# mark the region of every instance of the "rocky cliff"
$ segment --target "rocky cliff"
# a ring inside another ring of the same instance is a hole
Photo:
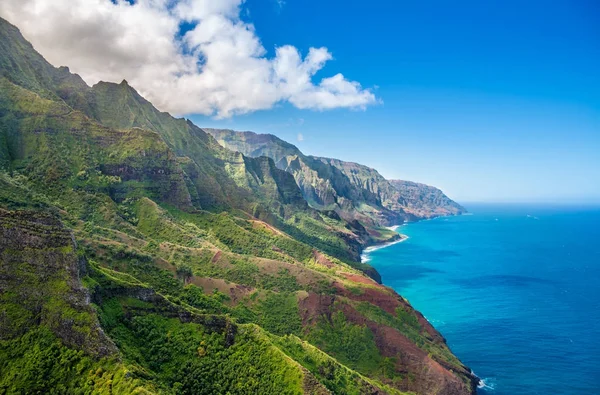
[[[449,198],[439,189],[428,185],[409,181],[397,180],[389,180],[390,184],[400,192],[404,199],[406,210],[420,218],[430,218],[439,216],[458,215],[464,214],[468,211],[463,207]]]
[[[266,156],[273,159],[278,167],[292,174],[299,186],[305,198],[311,206],[321,209],[335,210],[342,218],[349,220],[359,220],[368,227],[373,227],[395,225],[403,222],[445,215],[455,215],[463,213],[464,209],[447,197],[437,189],[421,184],[387,180],[374,169],[355,163],[336,159],[304,155],[297,147],[272,135],[211,128],[203,129],[211,134],[223,146],[252,157]]]

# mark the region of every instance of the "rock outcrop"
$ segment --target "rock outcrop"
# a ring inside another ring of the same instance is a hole
[[[117,349],[111,340],[103,332],[93,310],[89,304],[89,294],[80,281],[80,272],[87,270],[84,258],[79,255],[73,234],[55,217],[39,211],[9,211],[0,209],[0,297],[1,301],[0,322],[0,340],[6,340],[21,336],[31,329],[41,325],[49,327],[67,346],[80,349],[97,356],[105,356],[117,353]]]

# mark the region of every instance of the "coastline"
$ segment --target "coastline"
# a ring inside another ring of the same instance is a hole
[[[410,236],[400,233],[399,230],[402,226],[414,222],[404,222],[403,224],[386,227],[388,229],[397,232],[398,238],[391,241],[385,241],[380,243],[376,243],[367,247],[362,251],[360,256],[361,260],[360,263],[367,264],[371,260],[369,256],[371,252],[391,246],[408,240]],[[471,369],[461,361],[463,367],[468,370],[470,377],[469,376],[471,394],[474,395],[478,393],[478,389],[486,389],[493,390],[494,386],[487,383],[482,379]],[[435,216],[430,218],[422,219],[416,222],[431,220],[441,218],[447,216]],[[442,336],[438,329],[423,316],[423,317],[432,327],[436,331]],[[384,284],[382,278],[379,284]],[[422,313],[415,309],[417,313],[422,315]],[[377,273],[378,273],[376,268],[372,267]],[[394,291],[401,297],[398,291]],[[464,213],[460,213],[459,215],[464,215]]]
[[[367,247],[362,251],[360,256],[361,260],[361,263],[366,263],[370,261],[369,254],[370,253],[377,250],[389,247],[389,246],[397,244],[403,242],[409,238],[408,236],[400,233],[398,233],[399,239],[391,241],[387,241],[382,243],[378,243]],[[397,225],[386,228],[396,232],[402,225]]]
[[[369,245],[362,250],[360,256],[361,260],[359,261],[362,263],[366,263],[370,260],[368,256],[369,253],[407,240],[410,237],[408,236],[396,231],[401,227],[408,224],[417,222],[426,221],[447,217],[451,217],[467,215],[474,215],[465,209],[464,211],[454,214],[434,215],[430,217],[426,218],[419,218],[414,221],[408,221],[400,224],[387,227],[385,228],[396,232],[400,239],[394,239],[391,241],[385,241]]]

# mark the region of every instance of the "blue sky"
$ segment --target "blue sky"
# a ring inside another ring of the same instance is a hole
[[[243,6],[242,17],[252,22],[263,45],[272,57],[276,47],[293,43],[304,55],[310,47],[326,46],[335,58],[314,76],[316,80],[342,71],[345,77],[373,90],[382,103],[370,106],[364,111],[343,109],[324,111],[300,110],[288,104],[223,120],[202,116],[189,116],[200,126],[229,128],[274,134],[297,145],[305,153],[359,162],[377,168],[385,177],[407,179],[436,185],[460,201],[600,202],[600,4],[594,1],[432,1],[416,2],[394,1],[342,1],[288,0],[281,4],[274,0],[248,0]]]

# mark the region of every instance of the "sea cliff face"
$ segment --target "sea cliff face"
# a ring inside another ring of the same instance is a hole
[[[221,146],[212,136],[190,122],[158,111],[127,84],[100,83],[91,88],[66,68],[54,68],[7,22],[0,19],[0,255],[0,392],[44,392],[131,393],[400,394],[404,393],[473,394],[474,376],[449,350],[441,335],[399,295],[371,278],[379,279],[374,269],[359,262],[360,251],[368,244],[398,236],[375,225],[406,215],[383,202],[391,191],[377,175],[349,177],[358,167],[305,156],[284,166],[290,156],[254,158]],[[308,192],[297,183],[299,173],[312,177],[314,201],[304,199]],[[373,208],[351,213],[364,203]],[[328,190],[325,173],[334,175]],[[297,175],[281,167],[299,167]]]
[[[466,213],[466,209],[446,196],[442,191],[437,188],[427,185],[410,181],[396,180],[389,180],[390,184],[401,193],[404,199],[406,210],[419,218],[431,218],[440,216],[459,215]]]
[[[227,148],[241,152],[251,157],[266,156],[273,159],[277,167],[292,174],[309,204],[316,208],[336,211],[341,217],[349,221],[358,220],[370,227],[379,227],[401,223],[411,217],[404,212],[398,202],[399,194],[377,171],[358,164],[341,161],[334,159],[316,157],[305,155],[296,147],[272,135],[263,135],[250,132],[238,132],[230,130],[212,129],[203,129],[216,138],[218,142]]]
[[[445,215],[458,215],[467,211],[436,188],[412,182],[396,180],[388,181],[374,169],[355,163],[336,159],[304,155],[297,147],[272,135],[219,129],[205,129],[213,137],[225,147],[253,157],[265,156],[273,159],[277,166],[293,175],[305,198],[311,206],[321,209],[335,210],[342,218],[349,220],[357,219],[371,227],[396,225],[406,221],[411,221]]]

